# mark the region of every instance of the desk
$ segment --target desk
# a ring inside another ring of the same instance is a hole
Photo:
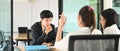
[[[17,43],[17,47],[18,45],[18,41],[27,41],[28,40],[27,35],[26,33],[22,33],[18,34],[20,33],[16,34],[15,32],[14,36],[13,36]],[[31,36],[30,39],[31,40],[32,40]]]
[[[15,46],[19,49],[21,50],[19,51],[25,51],[25,50],[24,46]],[[49,48],[53,51],[58,51],[58,50],[54,48]]]

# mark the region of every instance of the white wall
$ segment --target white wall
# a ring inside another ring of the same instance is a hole
[[[112,8],[112,6],[113,0],[104,0],[104,9],[111,8]]]
[[[30,27],[31,25],[31,11],[30,7],[31,9],[31,4],[26,2],[14,2],[13,7],[14,5],[13,10],[13,30],[14,32],[18,31],[18,27],[23,26],[25,26]]]
[[[14,4],[12,5],[14,5],[13,12],[14,10],[13,17],[13,30],[14,32],[18,32],[18,27],[25,26],[29,28],[30,29],[33,24],[38,21],[40,21],[40,12],[43,10],[47,10],[45,9],[49,10],[48,9],[52,11],[54,16],[53,19],[52,23],[57,27],[58,25],[58,0],[34,0],[34,2],[30,2],[29,0],[25,1],[27,0],[23,1],[25,0],[21,1],[16,1],[14,0]]]

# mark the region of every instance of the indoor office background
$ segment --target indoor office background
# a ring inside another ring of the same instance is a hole
[[[110,8],[112,8],[116,10],[116,11],[119,15],[119,17],[120,17],[120,0],[0,0],[0,31],[4,33],[2,34],[6,37],[5,38],[6,41],[5,41],[7,45],[6,47],[10,47],[11,48],[10,44],[8,45],[12,39],[15,43],[14,45],[12,42],[12,45],[16,46],[16,42],[14,38],[14,35],[18,34],[18,27],[27,27],[29,30],[33,24],[38,21],[40,21],[40,15],[39,15],[42,10],[47,9],[52,11],[54,16],[52,23],[55,25],[56,28],[58,25],[58,19],[61,12],[63,11],[66,17],[68,17],[65,25],[63,31],[63,36],[64,36],[69,32],[70,32],[74,31],[78,29],[77,22],[77,15],[80,8],[86,5],[90,5],[94,7],[96,15],[96,26],[97,24],[96,28],[101,29],[101,27],[99,23],[100,12],[105,9]],[[18,46],[20,45],[24,45],[23,41],[22,43],[18,42]],[[119,28],[120,26],[120,18],[119,18],[118,23]],[[71,18],[74,17],[76,18]],[[9,40],[10,38],[11,40]],[[73,26],[75,27],[72,27]],[[69,28],[70,27],[72,28]]]
[[[67,0],[62,0],[62,4],[61,2],[62,7],[60,8],[63,8],[59,11],[63,11],[66,17],[70,17],[68,18],[67,19],[67,20],[63,30],[64,32],[64,37],[68,32],[72,32],[78,30],[79,28],[77,24],[77,15],[80,8],[86,5],[90,5],[94,8],[95,12],[96,20],[96,28],[101,30],[102,32],[101,24],[100,26],[99,20],[101,19],[99,19],[101,15],[100,14],[101,11],[108,8],[112,8],[115,9],[115,10],[118,14],[119,16],[120,17],[120,0],[108,0],[110,1],[106,0],[83,0],[85,1],[81,0],[73,0],[75,1],[71,0],[73,1]],[[119,18],[118,23],[119,28],[120,26],[120,18]]]

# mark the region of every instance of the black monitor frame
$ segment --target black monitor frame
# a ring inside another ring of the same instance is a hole
[[[115,50],[113,51],[118,51],[118,49],[119,39],[120,35],[72,35],[74,36],[70,36],[69,41],[68,47],[68,51],[74,51],[74,46],[75,40],[101,40],[104,39],[102,40],[107,39],[114,39],[115,41]]]

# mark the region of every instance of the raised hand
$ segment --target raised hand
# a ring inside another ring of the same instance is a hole
[[[63,25],[64,27],[66,20],[66,16],[65,18],[64,13],[63,13],[59,16],[61,16],[59,20],[59,27],[62,28],[63,28]]]
[[[64,24],[65,26],[66,19],[63,13],[62,12],[61,18],[59,20],[59,24],[57,33],[56,40],[56,41],[60,41],[62,38],[62,31]]]

